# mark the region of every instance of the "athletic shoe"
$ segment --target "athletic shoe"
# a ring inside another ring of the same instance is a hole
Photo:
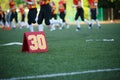
[[[89,27],[87,28],[92,29],[92,24],[89,24]]]
[[[76,31],[79,31],[80,29],[81,28],[77,27]]]

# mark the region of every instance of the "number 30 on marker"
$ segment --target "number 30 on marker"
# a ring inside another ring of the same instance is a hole
[[[29,34],[28,39],[31,43],[30,48],[31,50],[35,50],[42,49],[40,50],[45,49],[46,49],[47,45],[46,46],[45,36],[41,34],[37,35],[36,36],[34,35],[30,35]]]

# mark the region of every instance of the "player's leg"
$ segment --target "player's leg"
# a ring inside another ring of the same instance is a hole
[[[29,10],[28,15],[28,25],[31,32],[34,32],[34,29],[32,25],[32,17],[30,17],[34,14],[32,14],[32,10]]]
[[[69,27],[68,21],[67,23],[65,19],[66,13],[64,12],[62,12],[62,16],[61,17],[63,24],[63,26],[62,27],[66,25],[67,30]]]
[[[26,25],[25,24],[25,16],[27,15],[23,14],[22,17],[22,26]]]
[[[77,27],[76,31],[79,31],[80,29],[80,23],[78,19],[79,17],[80,11],[79,13],[78,9],[75,15],[75,19]]]
[[[34,23],[36,23],[37,13],[37,8],[33,8],[35,9],[31,9],[33,10],[32,13],[32,23],[36,24]]]
[[[16,28],[15,23],[14,24],[13,20],[15,17],[15,13],[13,12],[11,12],[10,19],[10,25],[14,30]]]
[[[35,21],[37,14],[37,8],[34,8],[30,10],[29,19],[31,21],[27,24],[29,24],[30,31],[33,32],[34,32],[34,29],[32,23],[36,24],[34,23],[36,23],[36,19]]]
[[[9,25],[9,28],[11,28],[10,22],[11,14],[13,13],[9,12],[8,11],[6,18],[7,21]]]
[[[96,21],[96,23],[100,29],[101,27],[101,25],[100,25],[98,20],[97,17],[96,9],[91,9],[91,14],[92,22],[91,20],[92,26],[94,25],[94,21]]]
[[[1,20],[2,29],[3,31],[6,27],[5,22],[5,14],[1,15],[0,16],[0,22]]]
[[[93,28],[94,22],[96,19],[96,12],[95,11],[97,10],[93,9],[90,9],[91,15],[91,24]]]
[[[88,28],[91,29],[92,27],[90,26],[92,26],[89,20],[85,19],[84,16],[84,10],[82,8],[80,16],[82,21],[84,21],[87,25],[88,23]]]
[[[65,20],[64,21],[64,16],[65,16],[63,12],[62,13],[61,11],[59,16],[62,21],[62,23],[59,29],[61,30],[63,28]]]
[[[1,15],[0,16],[0,25],[2,25],[2,30],[6,29],[5,28],[3,21],[3,19]]]
[[[45,20],[45,24],[50,28],[50,31],[53,31],[54,29],[54,25],[51,25],[50,20],[51,16],[50,18],[51,13],[51,9],[49,5],[46,5],[46,11],[45,9],[44,14],[45,18],[44,16]]]
[[[13,13],[15,14],[15,22],[18,23],[18,13],[17,12]]]
[[[39,32],[40,31],[44,31],[44,28],[42,24],[44,17],[44,13],[41,9],[39,12],[38,19],[38,21],[37,22],[39,26],[38,27]]]
[[[5,14],[3,18],[2,19],[3,25],[4,25],[3,27],[5,30],[6,26]]]
[[[19,22],[20,26],[20,29],[22,29],[25,24],[25,14],[21,14],[21,22]]]
[[[96,19],[96,23],[98,26],[98,28],[101,28],[101,26],[98,19]]]
[[[84,17],[84,12],[83,8],[81,8],[80,13],[81,20],[85,22],[86,24],[90,24],[90,22],[86,19]]]
[[[101,26],[98,19],[97,18],[97,13],[96,8],[94,14],[96,15],[95,18],[94,18],[99,29],[100,27],[101,29]]]
[[[50,24],[52,28],[51,31],[56,30],[55,28],[56,24],[60,24],[59,23],[57,19],[57,14],[55,14],[51,13],[50,16],[51,14],[50,20]]]
[[[2,16],[0,14],[0,25],[4,24],[2,22]]]
[[[69,29],[69,23],[65,20],[66,14],[64,11],[64,23],[62,24],[66,25],[66,28]]]
[[[8,12],[6,15],[6,19],[5,17],[6,21],[7,30],[11,30],[10,21],[11,12]]]

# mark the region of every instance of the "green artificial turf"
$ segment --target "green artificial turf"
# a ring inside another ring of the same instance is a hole
[[[60,73],[79,72],[89,70],[105,69],[114,68],[120,68],[120,24],[102,24],[102,29],[98,29],[95,25],[90,31],[87,26],[87,25],[82,24],[84,25],[81,25],[81,30],[77,32],[75,31],[76,27],[75,25],[71,25],[69,29],[64,28],[63,30],[56,30],[51,32],[46,26],[45,28],[45,32],[49,51],[45,53],[22,53],[21,51],[22,47],[21,45],[5,46],[0,46],[0,79],[7,79],[15,77],[32,76],[50,74]],[[58,77],[37,79],[38,80],[119,80],[120,78],[120,71],[112,71],[110,72],[92,73],[69,76]],[[8,31],[0,29],[0,45],[3,44],[11,42],[23,42],[23,33],[30,30],[26,28],[21,29],[17,28],[18,29]],[[114,41],[102,41],[102,39],[114,39]],[[88,41],[88,42],[85,40],[89,40],[91,39],[94,41]],[[35,27],[36,32],[37,31],[37,27]],[[95,41],[99,39],[100,41]],[[37,80],[35,79],[34,79],[32,80]]]

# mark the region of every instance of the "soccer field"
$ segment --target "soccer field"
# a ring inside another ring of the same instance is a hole
[[[45,32],[49,51],[45,53],[23,53],[21,52],[22,46],[20,45],[16,45],[2,46],[2,44],[4,44],[14,42],[18,42],[22,43],[23,41],[23,33],[30,30],[26,28],[22,29],[16,28],[18,29],[8,31],[0,29],[0,80],[6,79],[10,80],[24,79],[24,80],[28,79],[33,80],[120,80],[120,24],[102,24],[102,28],[98,29],[95,25],[90,31],[87,26],[88,25],[82,24],[81,26],[81,30],[77,32],[75,31],[76,27],[77,26],[71,25],[69,29],[64,28],[63,30],[57,30],[50,32],[48,28],[46,26],[45,28]],[[39,76],[44,75],[44,78]],[[36,32],[37,31],[37,27],[35,27]]]

